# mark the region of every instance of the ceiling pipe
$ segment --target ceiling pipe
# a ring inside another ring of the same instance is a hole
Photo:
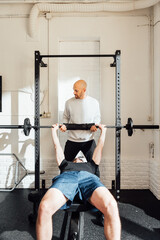
[[[117,2],[94,3],[81,3],[55,4],[39,3],[34,5],[31,10],[29,20],[29,35],[33,38],[36,36],[37,30],[38,17],[41,12],[46,13],[75,13],[75,12],[80,13],[84,13],[105,12],[122,12],[136,10],[151,7],[160,2],[160,0],[137,0],[139,1],[127,2]]]

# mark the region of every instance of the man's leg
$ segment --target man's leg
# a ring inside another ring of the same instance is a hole
[[[87,161],[91,161],[92,159],[93,153],[96,147],[96,145],[95,140],[90,140],[90,141],[83,143],[82,149],[81,149],[83,153],[87,160]]]
[[[36,226],[36,230],[37,240],[51,240],[52,238],[52,215],[62,206],[67,202],[67,198],[63,195],[61,191],[55,188],[50,188],[52,189],[49,189],[43,198],[39,206],[37,221]]]
[[[96,147],[96,143],[95,140],[90,140],[90,141],[83,143],[82,148],[81,150],[86,158],[87,162],[91,161],[93,156],[94,151]],[[95,174],[99,177],[100,177],[100,172],[98,167],[97,170]]]
[[[120,240],[121,236],[121,226],[118,208],[116,200],[114,198],[107,188],[103,187],[98,187],[93,193],[90,199],[91,204],[95,206],[98,209],[104,214],[104,233],[107,240]]]
[[[67,140],[67,142],[66,142],[64,151],[65,159],[68,161],[73,161],[73,160],[81,149],[81,143],[74,142]]]

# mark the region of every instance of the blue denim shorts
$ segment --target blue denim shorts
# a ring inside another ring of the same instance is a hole
[[[49,188],[56,188],[60,190],[68,199],[67,203],[61,207],[61,209],[65,209],[69,208],[74,198],[77,194],[79,195],[79,199],[85,202],[89,199],[96,188],[101,187],[106,187],[101,183],[100,178],[93,174],[86,171],[71,171],[69,172],[64,172],[54,178],[53,179],[53,183],[51,187]]]

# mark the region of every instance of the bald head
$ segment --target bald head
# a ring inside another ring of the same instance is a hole
[[[75,86],[80,88],[81,89],[86,89],[87,87],[87,83],[83,80],[79,80],[75,82],[74,85]]]
[[[75,82],[73,86],[74,94],[76,99],[81,99],[85,98],[86,91],[87,85],[87,83],[83,80],[79,80]]]

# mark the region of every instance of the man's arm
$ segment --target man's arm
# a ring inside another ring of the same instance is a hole
[[[59,166],[64,159],[64,154],[62,148],[60,144],[59,139],[57,135],[57,129],[59,128],[58,124],[54,124],[52,127],[52,137],[56,153],[56,158],[58,166]]]
[[[69,123],[69,118],[68,105],[66,101],[65,106],[65,108],[63,114],[63,123]],[[60,128],[61,132],[66,132],[67,129],[65,125],[62,125]]]
[[[100,123],[99,128],[101,131],[101,133],[96,147],[93,154],[93,158],[92,158],[94,162],[98,165],[99,165],[102,157],[102,152],[105,140],[106,131],[107,129],[106,130],[105,125],[101,125]]]

